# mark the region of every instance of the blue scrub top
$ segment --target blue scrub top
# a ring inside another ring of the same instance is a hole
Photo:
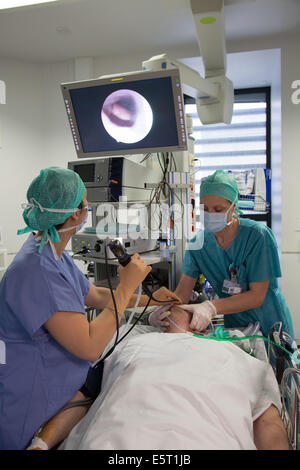
[[[251,323],[260,322],[262,334],[268,336],[268,331],[275,322],[282,321],[284,330],[294,339],[294,333],[290,313],[283,296],[278,286],[277,278],[281,276],[281,272],[277,244],[273,232],[266,226],[253,220],[240,218],[237,234],[229,247],[225,250],[219,246],[214,235],[205,230],[194,237],[190,243],[191,248],[195,245],[197,249],[186,249],[181,271],[192,278],[196,278],[202,273],[220,298],[225,298],[230,296],[222,292],[224,279],[231,280],[230,267],[237,268],[237,281],[242,288],[242,292],[249,290],[249,283],[259,282],[269,280],[269,287],[263,304],[258,308],[235,314],[224,314],[224,326],[229,328],[234,327],[243,327]],[[204,242],[201,249],[201,238]]]
[[[5,343],[6,357],[5,364],[0,363],[0,449],[24,449],[40,426],[51,417],[72,397],[85,381],[90,364],[66,351],[48,332],[43,325],[56,311],[70,311],[85,314],[84,302],[90,287],[89,281],[76,266],[70,256],[65,251],[60,259],[56,262],[50,247],[46,245],[42,253],[38,254],[38,244],[31,233],[27,240],[8,268],[0,284],[0,340]]]

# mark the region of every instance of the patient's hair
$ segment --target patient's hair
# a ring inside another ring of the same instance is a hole
[[[190,330],[191,313],[178,306],[173,305],[170,309],[168,315],[179,327],[186,331],[188,331],[192,332],[191,328]],[[169,321],[170,324],[165,331],[165,332],[170,333],[178,333],[183,331],[179,329],[178,329],[173,323],[166,318],[166,321]]]

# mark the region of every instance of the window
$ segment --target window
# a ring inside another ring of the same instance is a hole
[[[257,175],[257,169],[263,169],[267,183],[267,189],[265,197],[268,205],[261,210],[243,210],[243,216],[258,220],[271,226],[271,214],[270,210],[271,204],[271,177],[270,120],[270,87],[241,90],[236,90],[232,122],[229,126],[224,124],[210,125],[202,125],[197,114],[195,102],[192,98],[185,97],[185,113],[192,115],[193,121],[194,154],[195,158],[195,175],[196,205],[199,209],[199,193],[201,180],[218,169],[230,171],[236,176],[239,171],[246,175]],[[255,194],[255,186],[251,195],[243,197],[254,202]]]

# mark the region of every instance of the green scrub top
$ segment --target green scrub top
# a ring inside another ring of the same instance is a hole
[[[234,268],[237,273],[237,281],[240,285],[243,293],[249,290],[249,283],[259,282],[269,280],[269,287],[264,302],[260,307],[239,313],[224,315],[224,327],[229,328],[244,327],[251,323],[259,321],[263,335],[267,336],[270,329],[275,322],[281,321],[283,325],[283,330],[294,339],[294,332],[290,313],[283,296],[278,286],[277,278],[281,276],[281,271],[276,240],[272,231],[264,224],[248,219],[240,218],[238,230],[234,239],[228,248],[224,249],[219,246],[213,233],[206,231],[198,233],[191,241],[185,253],[181,271],[192,278],[196,278],[202,273],[211,285],[219,298],[225,298],[230,296],[222,291],[224,280],[231,280],[230,268]],[[201,246],[201,239],[204,244]]]

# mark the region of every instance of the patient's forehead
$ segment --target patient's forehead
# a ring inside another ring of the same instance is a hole
[[[180,307],[175,305],[171,307],[170,310],[173,313],[179,313],[186,312]]]

